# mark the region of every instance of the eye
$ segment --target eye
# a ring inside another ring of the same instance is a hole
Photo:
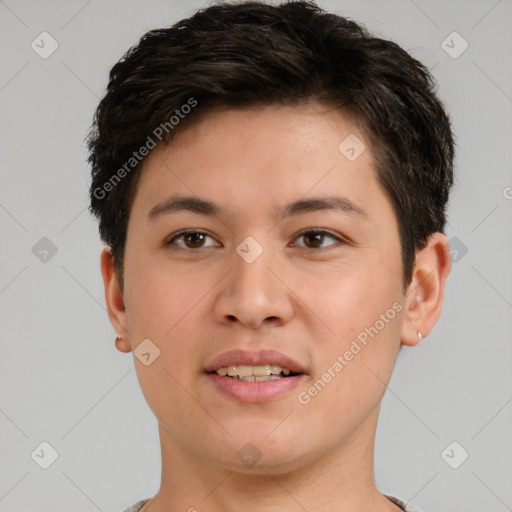
[[[299,234],[296,240],[301,238],[305,241],[305,245],[300,245],[298,246],[310,249],[321,249],[328,246],[335,245],[344,244],[345,242],[343,239],[330,233],[330,232],[323,230],[307,230]],[[335,244],[330,244],[327,246],[321,247],[326,237],[331,239],[335,241]]]
[[[200,231],[190,230],[181,231],[172,235],[166,240],[164,244],[165,246],[176,245],[181,248],[186,249],[200,249],[209,246],[205,246],[204,243],[207,238],[213,239],[211,236],[204,232]],[[182,243],[176,243],[179,239]],[[215,243],[210,245],[216,245],[216,241]]]

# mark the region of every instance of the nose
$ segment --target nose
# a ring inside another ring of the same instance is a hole
[[[278,264],[277,259],[268,248],[255,260],[250,263],[246,261],[235,252],[233,256],[233,268],[220,283],[214,306],[214,314],[217,321],[224,324],[231,324],[239,323],[252,329],[257,329],[266,324],[283,325],[289,321],[293,314],[293,293],[286,285],[286,280],[283,274],[282,265]]]

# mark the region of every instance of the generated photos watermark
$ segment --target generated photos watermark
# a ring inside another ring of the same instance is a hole
[[[403,307],[401,303],[397,301],[384,313],[379,315],[379,319],[375,321],[373,325],[362,330],[351,343],[350,348],[343,353],[343,355],[338,355],[336,359],[318,379],[306,390],[298,393],[297,398],[300,404],[305,405],[309,404],[313,398],[319,394],[354,358],[358,354],[368,345],[369,337],[372,339],[379,334],[389,322],[395,318],[396,314],[402,311]]]
[[[138,150],[133,152],[131,157],[107,180],[103,184],[101,187],[96,187],[93,192],[95,198],[101,200],[105,198],[121,181],[128,174],[156,147],[158,143],[163,141],[166,135],[170,133],[192,110],[198,103],[196,99],[190,97],[187,102],[180,106],[170,118],[166,121],[157,126],[147,138],[145,142]]]

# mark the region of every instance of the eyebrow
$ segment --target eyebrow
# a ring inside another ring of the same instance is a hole
[[[369,217],[365,210],[348,199],[340,196],[327,196],[325,197],[315,197],[307,199],[300,199],[285,205],[281,212],[281,218],[312,212],[321,211],[339,211],[344,213],[361,217]],[[165,214],[181,211],[188,211],[199,214],[209,216],[217,216],[225,213],[224,209],[217,203],[194,196],[171,196],[154,206],[148,213],[148,219],[152,220]]]

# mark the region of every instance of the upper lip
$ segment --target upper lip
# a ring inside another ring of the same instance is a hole
[[[294,373],[305,373],[304,367],[286,355],[276,350],[261,350],[253,352],[241,350],[231,350],[218,356],[207,365],[205,369],[207,373],[212,373],[222,367],[226,367],[236,365],[243,365],[256,366],[268,364],[275,364],[288,369]]]

